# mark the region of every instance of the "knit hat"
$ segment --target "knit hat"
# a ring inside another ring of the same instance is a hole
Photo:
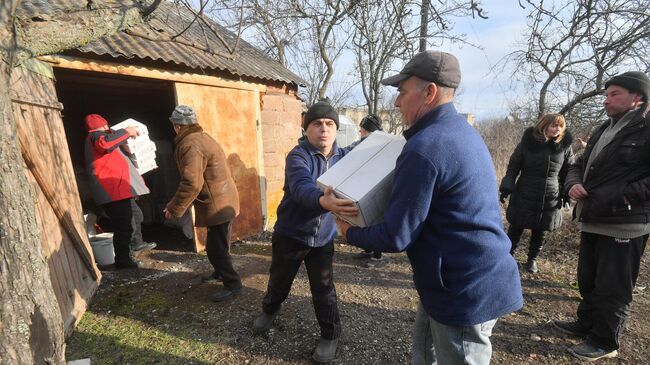
[[[399,74],[381,80],[382,85],[398,87],[401,81],[405,80],[412,76],[415,76],[423,80],[436,83],[438,85],[455,89],[457,88],[461,80],[461,73],[459,64],[457,59],[454,55],[445,52],[428,50],[418,53],[403,67]]]
[[[108,122],[103,117],[98,114],[88,114],[84,119],[85,125],[88,131],[94,130],[102,127],[108,125]]]
[[[360,125],[364,129],[369,132],[373,132],[377,130],[381,131],[383,130],[382,126],[382,122],[380,118],[378,116],[371,114],[369,114],[361,120]]]
[[[178,105],[174,110],[171,115],[169,119],[173,124],[184,125],[191,125],[196,124],[196,115],[194,111],[191,107],[184,105]]]
[[[333,120],[335,122],[337,130],[339,129],[339,121],[338,114],[334,108],[328,103],[324,101],[319,101],[311,106],[307,111],[304,116],[303,123],[303,129],[306,130],[311,122],[317,119],[325,118]]]
[[[648,101],[650,94],[650,79],[645,73],[638,71],[631,71],[623,73],[612,78],[605,83],[605,89],[609,87],[609,85],[615,85],[620,86],[632,92],[638,92],[644,96],[644,101]]]

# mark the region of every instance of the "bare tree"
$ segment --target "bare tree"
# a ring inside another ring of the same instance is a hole
[[[380,83],[390,68],[394,59],[404,59],[408,53],[408,47],[403,47],[410,42],[407,29],[410,29],[411,14],[408,5],[408,0],[394,0],[383,4],[372,0],[363,0],[357,6],[351,20],[354,27],[352,42],[356,69],[368,110],[372,114],[377,113],[383,90]]]
[[[513,80],[523,83],[536,90],[536,116],[549,112],[559,112],[568,116],[575,122],[591,122],[601,108],[593,100],[603,92],[604,82],[613,75],[631,69],[646,71],[650,70],[650,60],[646,57],[650,49],[650,19],[649,4],[647,0],[589,0],[554,2],[561,5],[548,6],[542,1],[527,0],[519,5],[531,9],[525,47],[506,56],[501,66],[513,65]],[[584,115],[592,118],[583,119]]]
[[[428,45],[437,45],[440,40],[448,40],[456,42],[467,43],[465,35],[455,33],[453,18],[467,17],[487,19],[487,16],[479,1],[475,0],[438,0],[433,2],[430,0],[420,0],[419,4],[417,4],[420,8],[420,22],[417,29],[420,52],[425,51]]]
[[[459,42],[475,46],[468,43],[464,34],[457,34],[453,28],[453,18],[469,16],[487,18],[477,1],[438,0],[434,2],[423,0],[418,3],[411,0],[393,0],[385,2],[362,0],[357,4],[351,17],[351,21],[354,27],[354,34],[352,42],[358,76],[369,113],[379,113],[378,106],[381,102],[383,89],[379,83],[396,60],[406,60],[414,54],[415,46],[419,42],[419,51],[426,50],[427,44],[437,44],[443,41]],[[419,23],[414,12],[420,6]]]
[[[325,97],[335,72],[336,62],[348,43],[350,35],[344,30],[351,12],[360,0],[334,0],[325,2],[314,0],[213,0],[216,5],[210,9],[211,14],[232,29],[237,27],[248,33],[247,37],[284,65],[293,70],[307,82],[307,88],[300,93],[308,104]]]
[[[322,79],[317,80],[318,93],[318,97],[322,98],[326,97],[327,89],[335,71],[334,64],[336,60],[344,49],[350,37],[345,31],[338,32],[339,27],[347,20],[348,16],[355,8],[360,0],[336,0],[323,2],[314,0],[293,0],[293,4],[297,12],[303,19],[307,20],[312,32],[312,39],[315,43],[319,52],[320,59],[325,68],[325,72]],[[308,100],[312,102],[315,100]]]
[[[289,0],[214,0],[211,5],[207,7],[206,12],[215,19],[222,23],[226,27],[239,33],[248,31],[252,33],[252,38],[257,46],[284,66],[288,66],[288,50],[299,38],[305,29],[304,24],[300,23],[296,12]],[[209,0],[201,0],[206,2]]]
[[[107,9],[97,8],[89,1],[89,8],[81,11],[65,11],[46,17],[18,18],[16,12],[21,0],[3,0],[0,10],[0,170],[2,174],[0,182],[0,245],[0,290],[3,296],[0,311],[0,364],[65,364],[65,342],[63,336],[63,321],[56,303],[47,265],[42,253],[39,230],[36,219],[35,204],[24,170],[10,96],[10,76],[14,66],[31,57],[54,53],[77,47],[97,38],[117,32],[125,28],[143,22],[146,16],[158,6],[161,0],[156,0],[152,7],[146,8],[137,4],[114,7]]]

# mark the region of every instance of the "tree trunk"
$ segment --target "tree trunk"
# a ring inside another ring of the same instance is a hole
[[[419,51],[421,52],[426,51],[427,46],[428,30],[428,26],[429,16],[428,16],[430,4],[430,0],[422,0],[421,5],[420,33],[419,46]]]
[[[0,290],[2,294],[2,305],[0,305],[0,339],[0,362],[4,364],[65,364],[65,341],[63,337],[63,323],[49,276],[49,270],[40,245],[40,234],[36,219],[35,202],[26,174],[18,140],[16,126],[13,115],[9,90],[11,70],[16,47],[13,26],[14,13],[18,4],[17,0],[6,0],[0,10],[0,34],[2,52],[0,66],[0,169],[2,176],[0,180],[0,225],[0,276]]]
[[[0,221],[0,364],[65,364],[65,345],[63,321],[53,289],[48,266],[41,247],[39,227],[36,218],[36,203],[26,173],[26,169],[21,153],[10,95],[10,79],[13,66],[30,57],[57,52],[80,46],[97,38],[115,33],[127,27],[144,22],[143,16],[157,7],[161,0],[155,0],[146,10],[136,7],[77,12],[73,15],[66,13],[42,22],[33,22],[29,19],[22,19],[20,24],[16,24],[15,12],[20,0],[3,0],[0,9]]]

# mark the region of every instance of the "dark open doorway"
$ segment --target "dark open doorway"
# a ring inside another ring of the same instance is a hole
[[[152,193],[140,197],[137,201],[144,215],[142,227],[145,241],[155,241],[160,248],[184,249],[194,246],[193,242],[185,236],[180,228],[170,228],[163,225],[164,217],[162,210],[175,191],[179,180],[178,172],[173,157],[173,141],[175,134],[168,118],[176,105],[173,83],[168,81],[84,71],[61,69],[55,69],[57,96],[64,107],[63,114],[63,121],[71,158],[77,179],[84,212],[95,210],[90,194],[86,186],[84,164],[84,144],[87,133],[83,121],[85,116],[92,113],[101,114],[112,126],[131,117],[147,126],[150,138],[156,145],[156,160],[158,168],[142,175]],[[100,221],[104,229],[111,230],[110,222]]]

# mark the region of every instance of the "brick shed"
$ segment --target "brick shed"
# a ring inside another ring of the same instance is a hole
[[[167,118],[176,104],[192,105],[197,111],[199,122],[224,147],[240,193],[242,210],[233,227],[234,238],[240,238],[257,234],[273,225],[277,206],[282,195],[284,158],[300,135],[300,101],[296,95],[301,79],[278,63],[207,18],[196,21],[193,11],[165,1],[155,12],[148,23],[55,56],[41,58],[53,67],[58,98],[63,105],[62,117],[74,169],[78,170],[82,162],[81,148],[84,132],[79,123],[86,113],[103,114],[111,124],[132,117],[146,124],[159,148],[158,162],[160,169],[144,176],[153,193],[139,202],[145,214],[145,224],[159,224],[161,208],[174,190],[175,171],[167,165],[173,152],[173,132]],[[22,11],[37,15],[86,5],[78,0],[50,3],[23,1]]]
[[[177,237],[181,229],[165,227],[162,223],[162,208],[176,188],[178,173],[173,162],[173,130],[167,118],[177,104],[186,104],[195,107],[199,122],[224,148],[240,193],[241,213],[233,225],[233,238],[242,238],[258,234],[273,225],[282,190],[284,159],[299,137],[301,103],[296,94],[298,87],[303,81],[289,70],[207,18],[196,21],[194,11],[163,1],[148,23],[60,54],[44,57],[16,70],[12,76],[12,99],[28,175],[37,200],[43,250],[49,265],[59,304],[68,332],[81,316],[101,277],[94,263],[83,221],[89,203],[83,180],[83,141],[86,134],[81,120],[88,113],[101,113],[112,125],[130,117],[146,124],[158,150],[156,158],[159,168],[143,176],[153,192],[138,201],[145,215],[144,227],[152,231],[168,232],[161,237]],[[45,16],[59,12],[84,9],[87,1],[69,0],[50,2],[26,0],[19,5],[18,16]],[[203,248],[204,231],[195,230],[192,245],[197,251]]]

